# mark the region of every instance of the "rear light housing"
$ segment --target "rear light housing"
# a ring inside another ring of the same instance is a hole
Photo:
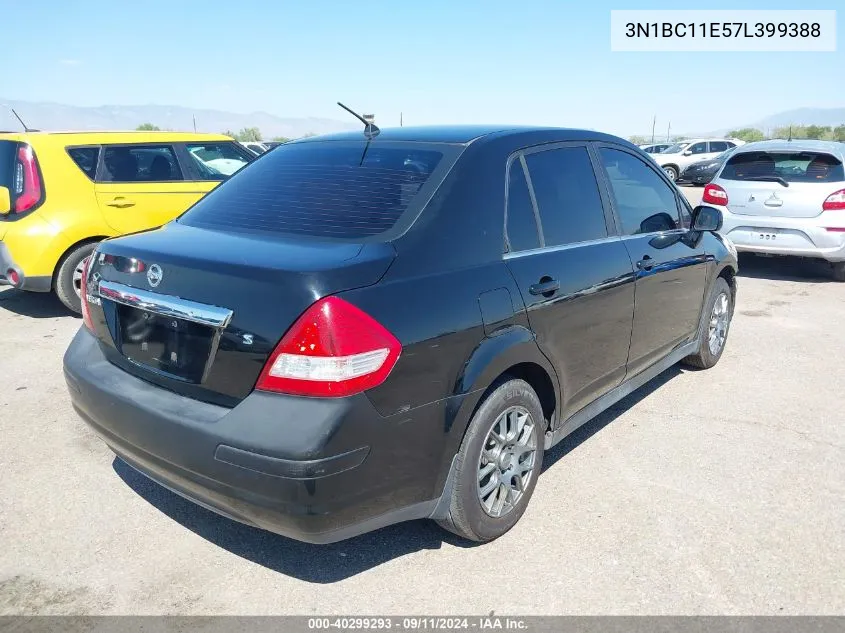
[[[21,144],[18,148],[14,168],[12,193],[13,197],[12,209],[13,214],[23,214],[35,209],[43,202],[44,192],[43,183],[37,158],[31,146],[27,144]]]
[[[401,352],[401,344],[390,332],[369,315],[350,303],[338,297],[326,297],[312,304],[297,320],[277,345],[264,367],[256,384],[258,390],[313,397],[341,397],[353,395],[375,387],[384,382],[395,365]]]
[[[706,184],[702,197],[702,202],[708,204],[726,206],[728,203],[728,196],[726,191],[721,186],[714,184]]]
[[[823,210],[824,211],[845,210],[845,189],[841,189],[833,193],[827,197],[822,206]]]
[[[83,319],[83,323],[86,328],[93,332],[94,328],[89,306],[88,303],[88,275],[91,262],[94,256],[93,253],[85,262],[83,266],[82,276],[80,286],[81,310]]]

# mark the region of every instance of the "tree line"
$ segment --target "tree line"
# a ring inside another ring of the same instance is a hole
[[[248,128],[243,128],[237,132],[229,130],[223,131],[222,134],[230,137],[237,141],[245,142],[250,141],[255,141],[260,142],[265,140],[259,128],[257,127],[250,127]],[[151,123],[143,123],[136,128],[137,131],[159,131],[162,129]],[[280,136],[275,136],[268,140],[279,142],[289,142],[291,138]],[[315,136],[315,134],[310,132],[302,136],[307,137]]]
[[[798,125],[775,127],[767,133],[760,129],[748,127],[730,131],[724,138],[734,138],[749,142],[753,142],[771,139],[807,139],[837,141],[845,141],[845,124],[836,126]],[[651,138],[641,135],[634,135],[628,138],[633,144],[642,145],[652,143]],[[683,141],[686,137],[676,136],[671,138],[671,142]],[[662,142],[661,138],[656,138],[654,142]]]

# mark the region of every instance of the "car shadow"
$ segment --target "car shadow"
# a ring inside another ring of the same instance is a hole
[[[833,282],[830,265],[822,260],[783,256],[773,257],[765,257],[750,253],[740,253],[738,277],[784,281],[791,281],[821,283]]]
[[[542,473],[544,473],[561,459],[614,421],[621,415],[629,410],[677,376],[692,369],[682,368],[676,364],[663,372],[576,430],[547,452],[544,457]]]
[[[468,548],[480,545],[460,538],[440,528],[433,521],[419,520],[394,525],[341,542],[327,545],[315,545],[303,543],[234,521],[202,508],[152,481],[115,456],[112,464],[114,471],[139,496],[173,520],[217,546],[245,559],[269,569],[305,581],[318,584],[334,583],[356,575],[389,561],[418,551],[439,549],[444,543],[458,547]],[[580,428],[548,452],[544,459],[544,472],[559,460],[681,372],[680,368],[676,366],[665,371],[638,390]]]
[[[40,293],[23,291],[9,287],[0,290],[0,308],[10,312],[33,318],[52,318],[68,316],[79,317],[64,306],[53,293]]]

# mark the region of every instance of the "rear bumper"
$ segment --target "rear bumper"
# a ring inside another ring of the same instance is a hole
[[[831,262],[845,261],[845,232],[827,231],[827,223],[837,227],[836,218],[829,220],[823,219],[823,215],[811,218],[788,218],[765,216],[741,215],[734,214],[724,207],[718,207],[722,210],[724,223],[720,233],[728,237],[740,252],[751,252],[804,257],[822,259]]]
[[[153,480],[204,507],[238,521],[307,542],[330,543],[401,521],[437,515],[443,477],[436,466],[442,459],[414,441],[413,422],[428,426],[428,414],[416,419],[406,413],[401,421],[380,417],[365,395],[336,399],[309,399],[254,392],[233,409],[196,401],[142,381],[107,362],[96,339],[82,327],[64,356],[64,372],[74,407],[80,415],[124,461]]]
[[[8,247],[4,242],[0,241],[0,285],[14,285],[7,277],[8,270],[14,270],[17,274],[20,280],[15,287],[25,290],[37,292],[50,292],[52,285],[52,278],[49,276],[27,276],[19,265],[13,259]]]

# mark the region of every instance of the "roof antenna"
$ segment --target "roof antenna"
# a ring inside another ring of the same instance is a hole
[[[374,119],[373,115],[368,115],[365,117],[358,114],[341,102],[336,102],[339,106],[354,116],[365,125],[365,129],[364,133],[368,141],[371,140],[380,133],[380,129],[374,124]]]
[[[34,132],[39,131],[28,127],[25,123],[21,118],[11,106],[7,106],[12,113],[15,117],[20,123],[24,129],[25,132]]]

